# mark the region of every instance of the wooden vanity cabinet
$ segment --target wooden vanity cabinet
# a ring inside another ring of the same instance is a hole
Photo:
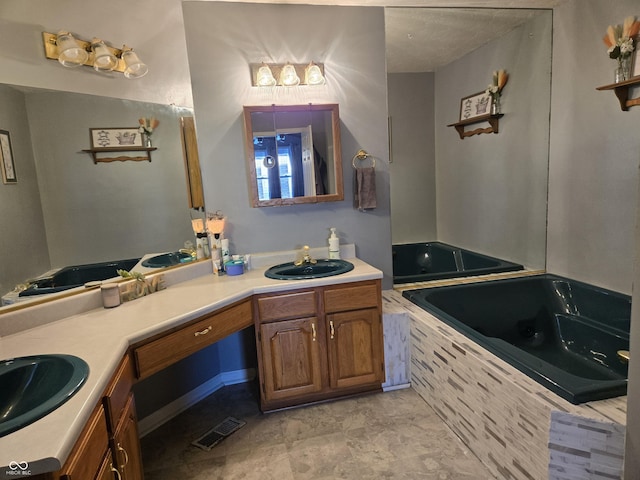
[[[142,457],[135,408],[134,395],[130,394],[127,399],[126,405],[115,431],[110,438],[110,442],[113,459],[113,465],[115,465],[120,475],[120,480],[143,480],[144,476],[143,472]]]
[[[340,287],[329,287],[324,290],[324,306],[328,331],[328,354],[331,388],[337,390],[372,384],[381,384],[384,380],[384,364],[380,282],[374,282]]]
[[[261,387],[261,409],[266,411],[368,391],[379,390],[384,379],[384,370],[380,281],[368,281],[293,291],[284,293],[259,295],[255,297],[256,330]]]
[[[251,300],[244,300],[210,314],[205,315],[171,331],[163,333],[134,345],[132,349],[135,361],[137,378],[143,379],[212,344],[231,334],[251,326],[253,322],[252,317]]]
[[[119,480],[119,472],[113,465],[113,459],[110,450],[106,456],[104,457],[97,474],[95,478],[97,480]]]
[[[108,455],[108,450],[107,433],[105,416],[103,406],[98,406],[90,418],[72,452],[62,469],[60,478],[67,480],[83,480],[89,478],[94,478],[104,460]]]
[[[312,289],[283,294],[259,296],[256,300],[256,309],[259,319],[256,332],[260,351],[258,355],[261,373],[261,380],[263,391],[262,398],[268,402],[285,400],[292,397],[302,397],[315,394],[322,391],[325,382],[321,376],[326,369],[323,352],[324,335],[319,335],[321,321],[317,315],[320,295],[318,289]]]
[[[107,426],[104,408],[102,404],[98,404],[90,416],[62,468],[58,471],[30,476],[29,479],[42,480],[84,480],[97,478],[97,476],[110,461],[110,453],[108,443]]]
[[[131,392],[135,379],[135,375],[132,358],[126,354],[119,366],[106,391],[103,400],[107,421],[107,427],[109,434],[109,443],[112,456],[112,464],[117,470],[121,480],[143,480],[142,455],[139,440],[134,398]]]

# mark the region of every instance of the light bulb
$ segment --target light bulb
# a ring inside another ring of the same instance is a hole
[[[73,36],[73,35],[68,32],[59,32],[56,39],[56,43],[58,48],[58,61],[66,67],[76,67],[84,64],[88,59],[88,53],[85,49],[81,47]]]
[[[305,68],[305,83],[308,85],[321,85],[325,84],[325,79],[319,66],[312,62]]]
[[[286,64],[283,68],[280,75],[280,83],[284,86],[296,86],[300,83],[300,79],[297,74],[294,66],[290,64]]]
[[[270,68],[266,65],[262,65],[258,70],[256,77],[256,82],[257,86],[273,86],[277,83],[272,73]]]
[[[94,54],[93,66],[96,71],[103,72],[108,72],[114,70],[117,65],[118,61],[115,55],[114,56],[102,40],[95,38],[92,41],[91,47]]]
[[[134,51],[129,48],[124,46],[122,50],[122,59],[125,63],[125,67],[124,74],[126,78],[138,78],[142,77],[148,73],[148,69],[147,65],[142,62]]]

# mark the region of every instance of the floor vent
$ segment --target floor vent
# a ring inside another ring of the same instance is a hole
[[[246,424],[246,422],[233,417],[228,417],[196,440],[192,442],[192,445],[207,451],[211,450],[216,445],[221,441]]]

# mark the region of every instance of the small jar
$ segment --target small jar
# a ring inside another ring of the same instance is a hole
[[[104,308],[111,308],[119,306],[121,303],[120,290],[118,284],[106,284],[101,286],[101,291],[103,304]]]

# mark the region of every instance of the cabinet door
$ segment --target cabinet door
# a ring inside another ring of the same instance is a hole
[[[130,394],[117,427],[113,440],[112,448],[114,453],[114,461],[121,476],[122,480],[143,480],[142,456],[140,447],[135,410],[135,406],[133,394]]]
[[[322,387],[320,355],[318,321],[316,317],[310,318],[282,321],[260,325],[260,339],[263,358],[264,378],[264,390],[265,400],[269,401],[308,394],[320,391]]]
[[[99,404],[92,414],[60,473],[60,478],[67,480],[82,480],[95,478],[105,456],[108,450],[108,441],[107,424],[103,406]]]
[[[381,383],[384,379],[383,350],[381,326],[381,320],[377,309],[373,308],[331,314],[327,315],[327,338],[330,374],[330,386],[337,389],[377,383]]]
[[[120,480],[120,475],[118,471],[113,466],[111,453],[110,449],[103,459],[101,466],[96,477],[96,480]]]

